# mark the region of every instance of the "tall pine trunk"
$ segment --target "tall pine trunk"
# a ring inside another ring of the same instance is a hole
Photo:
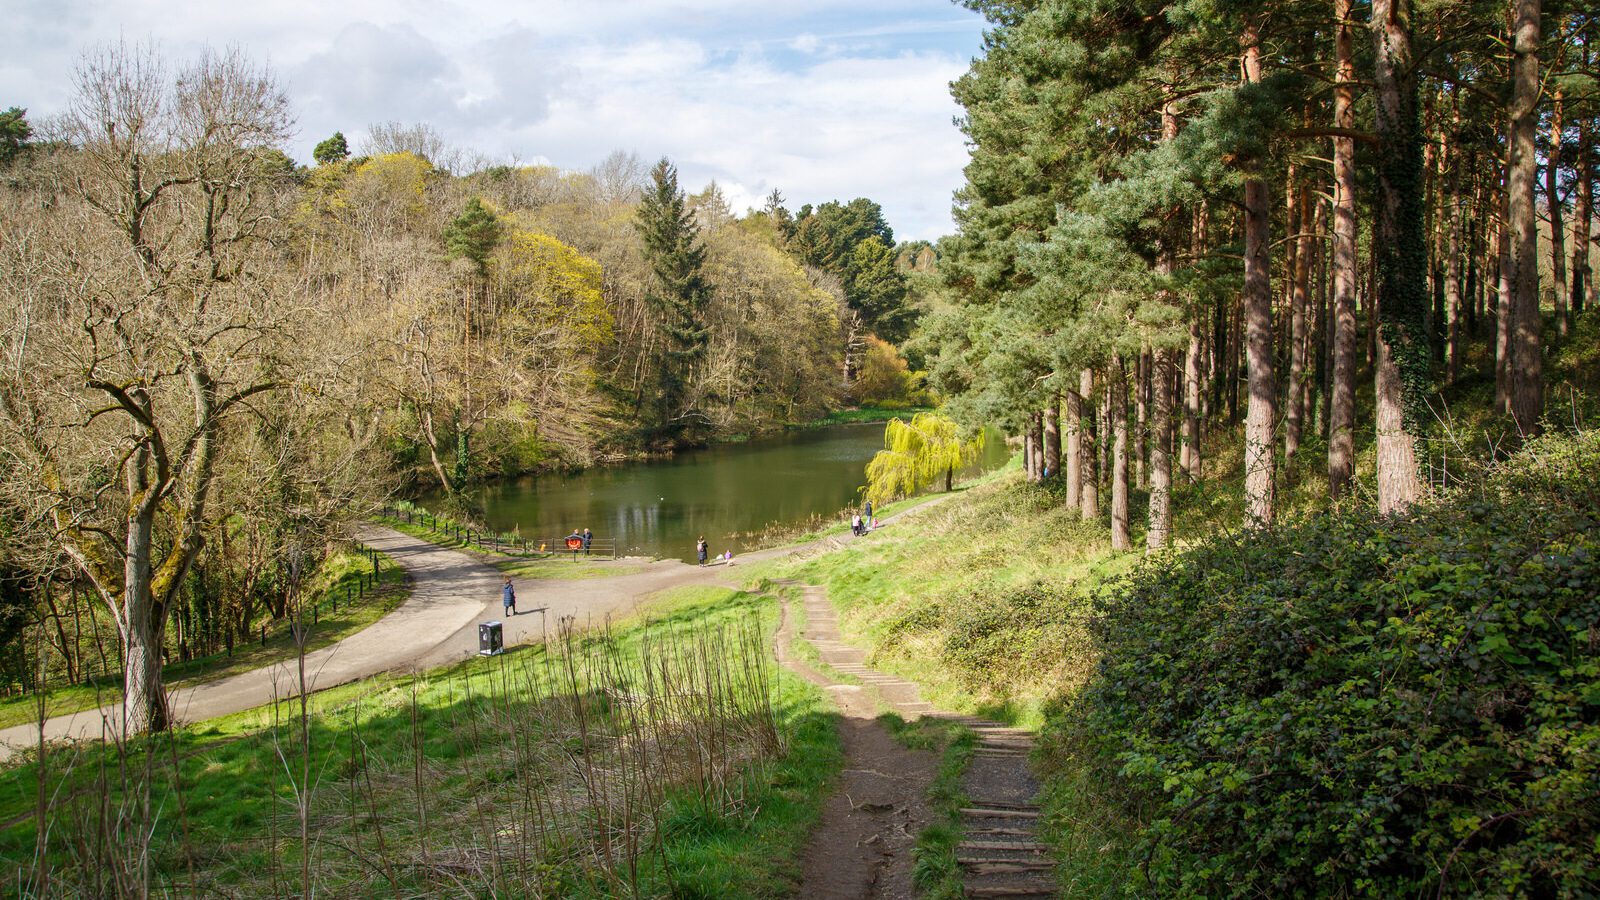
[[[1064,446],[1064,476],[1066,487],[1065,504],[1076,508],[1080,503],[1081,481],[1082,437],[1081,411],[1082,403],[1080,395],[1077,391],[1069,389],[1065,393],[1064,423],[1066,432]]]
[[[1287,467],[1297,454],[1303,434],[1307,376],[1309,297],[1312,249],[1313,208],[1310,194],[1297,187],[1301,194],[1298,222],[1290,223],[1296,230],[1294,245],[1296,249],[1291,273],[1288,387],[1285,418],[1285,462]]]
[[[1571,270],[1570,311],[1575,316],[1583,310],[1586,292],[1590,278],[1589,264],[1591,219],[1593,207],[1593,153],[1590,143],[1593,134],[1589,118],[1585,116],[1579,120],[1579,137],[1573,223],[1573,240]]]
[[[1200,481],[1202,462],[1200,448],[1201,434],[1202,400],[1204,393],[1203,375],[1204,337],[1201,322],[1198,315],[1191,317],[1189,325],[1189,341],[1184,356],[1183,387],[1183,415],[1181,427],[1181,442],[1180,465],[1184,476],[1192,483]]]
[[[1270,203],[1266,183],[1256,175],[1245,180],[1245,245],[1243,303],[1246,332],[1249,394],[1245,436],[1245,486],[1247,522],[1262,526],[1272,523],[1275,509],[1274,483],[1275,467],[1273,434],[1276,416],[1276,384],[1272,324],[1272,299],[1270,281]],[[1248,83],[1261,83],[1262,75],[1258,26],[1252,21],[1246,28],[1242,40],[1244,77]]]
[[[1526,435],[1538,434],[1543,401],[1541,326],[1539,299],[1537,212],[1535,204],[1535,184],[1538,167],[1536,140],[1540,89],[1539,58],[1541,0],[1516,0],[1512,47],[1512,95],[1510,111],[1512,137],[1508,170],[1508,210],[1513,260],[1514,285],[1509,326],[1508,382],[1510,411],[1515,424]]]
[[[1110,370],[1108,407],[1112,434],[1111,525],[1111,546],[1114,551],[1125,551],[1131,548],[1129,529],[1129,446],[1128,387],[1125,367],[1120,358],[1113,358]]]
[[[1409,7],[1405,0],[1373,0],[1371,27],[1375,53],[1377,128],[1379,146],[1377,213],[1373,241],[1379,288],[1377,300],[1380,323],[1376,365],[1378,504],[1383,513],[1403,510],[1420,498],[1422,486],[1418,476],[1415,439],[1430,363],[1426,326],[1430,300],[1425,279],[1427,256],[1423,220],[1423,169],[1417,107],[1417,85],[1412,63]]]
[[[1555,319],[1558,335],[1564,338],[1568,330],[1567,298],[1563,287],[1567,284],[1564,213],[1559,190],[1559,172],[1562,160],[1562,143],[1565,125],[1563,117],[1563,92],[1559,86],[1552,91],[1551,117],[1549,138],[1550,146],[1548,153],[1545,180],[1547,203],[1551,226],[1551,257]]]
[[[1083,369],[1080,376],[1080,421],[1079,436],[1081,449],[1079,507],[1083,519],[1092,520],[1098,516],[1098,482],[1097,461],[1098,449],[1093,422],[1095,413],[1095,382],[1093,369]]]
[[[1350,136],[1333,138],[1334,210],[1332,253],[1333,307],[1333,358],[1331,363],[1328,460],[1330,497],[1337,500],[1347,491],[1353,474],[1354,458],[1353,442],[1356,333],[1356,288],[1357,282],[1354,141]],[[1355,129],[1353,32],[1350,22],[1351,0],[1335,0],[1336,36],[1336,85],[1334,95],[1334,126],[1340,130]]]
[[[1152,377],[1153,385],[1151,432],[1150,494],[1148,517],[1147,546],[1149,550],[1159,550],[1168,544],[1172,527],[1171,488],[1172,459],[1171,454],[1173,374],[1173,350],[1161,349],[1154,352]]]
[[[1059,418],[1060,401],[1059,396],[1051,395],[1044,410],[1044,432],[1043,463],[1046,476],[1060,477],[1061,449]]]
[[[1449,178],[1446,201],[1446,250],[1444,291],[1449,322],[1448,329],[1448,381],[1453,384],[1460,379],[1463,345],[1462,239],[1462,223],[1461,158],[1457,153],[1454,157],[1456,169]]]
[[[1497,412],[1509,414],[1511,406],[1511,356],[1512,328],[1514,320],[1514,254],[1509,207],[1510,185],[1509,167],[1502,166],[1501,193],[1497,204],[1499,213],[1497,275],[1497,286],[1494,309],[1495,333],[1495,406]]]

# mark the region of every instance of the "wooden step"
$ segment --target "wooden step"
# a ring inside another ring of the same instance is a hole
[[[1050,844],[1041,844],[1037,841],[963,841],[954,848],[958,850],[1033,850],[1039,852],[1050,849]]]
[[[1020,803],[995,799],[974,798],[973,803],[974,807],[989,808],[998,808],[1020,810],[1037,810],[1039,807],[1037,803],[1032,802]]]
[[[960,814],[978,817],[1016,818],[1037,819],[1041,814],[1036,810],[1006,809],[990,808],[961,808]]]
[[[991,857],[963,857],[957,856],[958,865],[969,867],[974,874],[1009,874],[1033,872],[1045,872],[1054,871],[1055,862],[1033,862]]]
[[[978,828],[966,829],[964,833],[970,836],[1020,836],[1025,837],[1032,836],[1037,833],[1034,829],[989,827],[985,828]]]
[[[964,889],[965,896],[972,898],[1042,897],[1056,896],[1057,891],[1054,886],[1041,884],[1029,886],[1017,885],[971,887]]]

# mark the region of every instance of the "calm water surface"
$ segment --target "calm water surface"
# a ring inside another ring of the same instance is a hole
[[[569,476],[552,475],[504,482],[485,488],[482,495],[488,525],[502,532],[517,530],[527,539],[554,539],[588,526],[598,539],[615,539],[620,553],[693,559],[695,538],[704,534],[714,554],[731,548],[737,555],[752,543],[751,534],[773,524],[794,525],[818,515],[828,516],[859,502],[858,487],[865,483],[864,466],[882,445],[883,424],[860,424],[791,432],[774,438],[680,453],[670,459],[588,470]],[[1008,457],[1001,437],[991,434],[976,470],[997,467]]]

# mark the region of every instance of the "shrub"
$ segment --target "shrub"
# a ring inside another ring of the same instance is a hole
[[[1183,554],[1156,558],[1097,600],[1094,634],[1103,656],[1093,680],[1063,712],[1062,740],[1125,810],[1142,821],[1133,855],[1155,893],[1193,895],[1372,895],[1591,896],[1600,890],[1600,490],[1600,440],[1592,435],[1538,441],[1480,487],[1390,518],[1354,509],[1205,544]]]

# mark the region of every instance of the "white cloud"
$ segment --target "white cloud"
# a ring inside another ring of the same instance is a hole
[[[938,0],[881,0],[865,9],[853,0],[763,3],[746,0],[621,0],[440,3],[423,0],[364,0],[231,4],[138,0],[15,0],[11,12],[14,55],[0,64],[0,106],[23,105],[40,118],[64,106],[72,66],[84,46],[109,40],[156,38],[171,57],[190,56],[202,46],[235,44],[278,70],[299,113],[300,135],[290,152],[306,161],[314,143],[338,129],[352,136],[378,121],[429,122],[452,144],[498,159],[545,159],[566,169],[588,169],[616,149],[673,158],[689,190],[717,179],[736,210],[758,205],[777,186],[794,204],[866,196],[881,202],[898,237],[932,237],[950,230],[949,208],[966,156],[947,86],[978,50],[981,21]]]

